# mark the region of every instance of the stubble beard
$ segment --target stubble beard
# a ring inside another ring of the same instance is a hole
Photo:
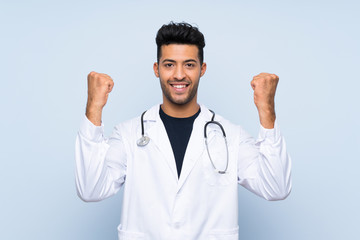
[[[192,101],[195,96],[196,96],[198,88],[199,82],[198,80],[193,86],[193,87],[189,93],[188,94],[186,98],[178,100],[175,99],[171,96],[170,87],[168,87],[167,82],[165,84],[159,77],[163,94],[169,102],[170,102],[175,105],[185,105]]]

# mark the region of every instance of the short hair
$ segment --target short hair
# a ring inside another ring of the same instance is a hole
[[[200,32],[198,28],[191,25],[191,24],[185,22],[177,23],[171,22],[168,24],[164,24],[158,31],[156,36],[157,52],[157,62],[161,57],[161,48],[163,45],[176,44],[185,44],[196,45],[198,49],[198,55],[201,65],[203,62],[203,49],[205,46],[205,42],[204,35]]]

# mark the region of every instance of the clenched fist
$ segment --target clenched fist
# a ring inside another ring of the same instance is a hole
[[[252,82],[251,80],[251,85],[254,91],[254,101],[259,113],[260,121],[262,126],[266,128],[273,128],[276,116],[275,115],[275,105],[274,101],[276,89],[279,79],[278,75],[267,73],[261,73],[258,75],[254,76]]]
[[[101,118],[102,110],[106,103],[110,92],[111,92],[114,85],[114,83],[111,77],[105,74],[94,72],[88,73],[88,97],[86,109],[86,115],[89,120],[95,125],[100,126],[101,124]]]

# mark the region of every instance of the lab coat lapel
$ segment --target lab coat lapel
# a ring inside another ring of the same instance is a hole
[[[157,105],[149,110],[149,114],[145,114],[145,115],[144,119],[147,119],[147,121],[155,121],[151,127],[147,130],[144,132],[149,136],[151,140],[156,146],[162,154],[165,161],[168,166],[170,171],[171,171],[174,178],[178,181],[177,169],[173,152],[167,133],[162,121],[159,115],[159,109],[160,105]],[[146,125],[145,128],[146,129]]]
[[[187,147],[185,155],[179,180],[178,187],[178,191],[180,190],[198,160],[205,149],[204,136],[204,126],[207,121],[211,120],[211,116],[209,114],[209,110],[205,107],[201,105],[201,112],[197,118],[194,122],[193,129]]]

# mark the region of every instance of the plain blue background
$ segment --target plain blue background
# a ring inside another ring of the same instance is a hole
[[[359,207],[360,190],[359,171],[360,166],[359,111],[360,4],[354,1],[224,1],[220,3],[208,1],[62,1],[0,1],[1,43],[0,47],[1,79],[0,109],[1,113],[0,218],[0,239],[116,239],[121,209],[121,193],[100,203],[84,203],[76,195],[74,180],[74,143],[79,124],[84,114],[87,94],[86,76],[92,70],[109,74],[115,80],[115,86],[104,111],[103,119],[108,135],[115,124],[138,115],[149,107],[161,101],[160,85],[151,68],[156,58],[155,34],[161,25],[173,20],[197,24],[206,37],[205,58],[209,69],[201,80],[199,90],[199,101],[234,122],[240,124],[256,137],[259,125],[256,108],[253,103],[250,82],[253,76],[261,72],[272,72],[281,76],[276,99],[277,117],[293,161],[293,191],[286,201],[268,202],[240,187],[239,215],[240,239],[359,239],[360,212]]]

